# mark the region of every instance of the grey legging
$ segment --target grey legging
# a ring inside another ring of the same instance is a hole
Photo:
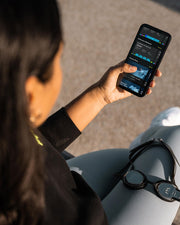
[[[179,205],[178,201],[172,202],[167,202],[160,199],[155,193],[151,184],[148,184],[145,189],[137,190],[131,190],[125,187],[121,180],[112,188],[113,179],[113,175],[127,164],[129,149],[107,149],[82,155],[67,161],[69,167],[77,167],[82,171],[82,175],[86,181],[99,196],[102,200],[102,204],[105,210],[110,225],[171,225],[177,212]],[[170,173],[172,166],[172,161],[168,153],[161,147],[153,147],[140,156],[135,162],[135,168],[141,170],[152,182],[160,179],[168,179],[167,177]],[[142,137],[141,142],[142,143],[152,138],[161,138],[170,145],[179,162],[180,160],[180,126],[166,127],[161,126],[152,128],[146,131]],[[180,188],[180,170],[178,166],[175,178],[177,184]]]

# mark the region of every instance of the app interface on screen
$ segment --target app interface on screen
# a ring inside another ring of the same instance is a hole
[[[121,79],[120,85],[129,89],[139,94],[142,94],[147,85],[147,82],[152,73],[153,70],[156,65],[157,62],[163,51],[168,40],[168,36],[163,33],[159,33],[151,29],[146,27],[142,27],[135,42],[135,44],[133,48],[129,54],[128,59],[126,62],[129,64],[137,67],[137,71],[131,74],[132,73],[125,74],[125,75],[122,80]]]

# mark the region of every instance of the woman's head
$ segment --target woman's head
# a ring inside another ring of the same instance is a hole
[[[57,5],[56,0],[1,0],[0,3],[0,117],[1,121],[0,136],[0,224],[10,224],[17,220],[19,224],[36,224],[43,212],[44,204],[44,175],[42,150],[37,144],[32,134],[31,130],[36,130],[35,127],[41,124],[46,118],[58,94],[61,82],[61,71],[58,65],[62,47],[60,48],[63,39],[61,25],[61,19]],[[40,110],[42,118],[36,117]],[[32,121],[35,126],[32,126]],[[29,119],[31,116],[31,123]]]
[[[30,121],[32,122],[32,125],[36,127],[40,125],[45,121],[55,102],[58,96],[60,89],[62,81],[62,73],[60,63],[60,57],[62,53],[62,42],[60,46],[60,47],[52,62],[49,73],[50,77],[49,78],[45,83],[40,80],[37,76],[32,74],[32,75],[27,78],[25,86],[27,96],[28,100],[28,104],[30,117]]]
[[[43,84],[47,83],[52,78],[54,66],[54,58],[58,51],[63,38],[62,35],[61,24],[55,0],[22,1],[20,0],[3,0],[0,4],[0,61],[1,65],[0,69],[0,73],[9,74],[10,77],[7,76],[1,77],[10,81],[14,88],[11,88],[8,93],[12,98],[16,97],[12,91],[18,88],[21,97],[25,97],[24,93],[24,89],[20,88],[20,84],[24,84],[26,79],[31,76],[38,79]],[[30,111],[31,117],[36,117],[37,112],[32,103],[30,106]],[[29,81],[26,90],[31,92],[31,87],[29,87]],[[28,93],[30,102],[34,96],[31,96],[31,93]],[[1,88],[2,92],[7,93]],[[37,85],[35,81],[33,85]],[[51,91],[47,94],[51,95]],[[41,112],[44,116],[44,112]],[[39,123],[44,121],[41,120]]]

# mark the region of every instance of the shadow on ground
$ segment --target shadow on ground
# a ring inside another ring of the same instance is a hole
[[[180,1],[176,0],[150,0],[152,1],[163,5],[168,8],[180,13]]]

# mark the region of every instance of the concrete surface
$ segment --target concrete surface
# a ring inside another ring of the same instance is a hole
[[[171,33],[172,37],[172,41],[164,58],[159,69],[164,73],[162,77],[156,79],[156,86],[153,90],[152,94],[143,98],[133,97],[114,103],[105,107],[95,119],[88,126],[77,140],[69,146],[67,150],[76,156],[87,152],[110,148],[128,148],[132,140],[140,133],[147,129],[153,117],[161,111],[169,107],[176,106],[180,106],[180,84],[179,80],[180,72],[180,65],[179,61],[180,55],[180,1],[170,0],[158,0],[154,1],[146,0],[73,0],[60,0],[63,16],[63,22],[65,42],[62,64],[64,73],[62,90],[52,113],[56,111],[61,107],[65,105],[89,86],[97,81],[111,65],[114,65],[126,58],[127,54],[139,27],[143,23],[147,23]],[[178,217],[176,217],[175,224],[178,225]]]

